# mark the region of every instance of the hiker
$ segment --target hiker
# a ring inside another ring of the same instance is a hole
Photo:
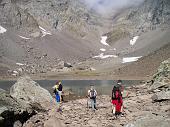
[[[63,87],[61,83],[61,81],[59,81],[58,85],[59,83],[58,88],[58,90],[60,98],[60,102],[64,101],[63,98],[62,91]]]
[[[57,81],[55,86],[53,87],[54,89],[53,93],[54,92],[57,105],[57,111],[61,111],[60,103],[61,101],[61,87],[60,89],[61,85],[60,87],[61,81]]]
[[[113,113],[116,117],[117,119],[117,116],[121,114],[121,108],[123,104],[122,95],[121,91],[122,87],[122,81],[120,80],[118,80],[116,85],[113,87],[112,92],[112,98],[113,110],[112,108],[113,112]]]
[[[90,98],[91,106],[93,110],[93,111],[97,110],[96,105],[96,100],[97,92],[94,88],[94,84],[93,86],[92,84],[90,90],[88,90],[88,97]]]

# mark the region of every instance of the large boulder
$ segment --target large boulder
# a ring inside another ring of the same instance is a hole
[[[157,71],[157,72],[153,77],[152,83],[149,88],[149,90],[156,92],[161,91],[166,91],[170,90],[170,57],[169,59],[161,63]]]
[[[20,114],[18,113],[23,112],[20,104],[14,99],[4,90],[0,89],[0,115],[1,117],[3,113],[7,111],[11,111],[15,113],[13,114]]]
[[[170,80],[170,58],[161,63],[157,71],[157,72],[153,77],[155,82],[156,81],[162,82],[162,80],[166,80],[164,79],[169,80]]]
[[[148,114],[149,115],[143,116],[140,118],[139,118],[135,121],[124,126],[125,127],[169,127],[170,123],[170,119],[167,119],[161,116],[157,116]]]
[[[159,92],[153,95],[152,98],[153,101],[159,101],[166,100],[170,100],[170,91],[162,91],[160,92]]]
[[[23,122],[32,114],[28,114],[15,99],[10,96],[5,90],[0,89],[0,126],[7,127],[13,127],[14,122],[17,120],[19,120],[19,121]]]
[[[39,111],[44,110],[48,110],[50,107],[52,103],[52,97],[50,93],[45,89],[41,87],[40,86],[37,82],[33,81],[30,77],[26,76],[22,77],[20,77],[17,81],[10,89],[10,95],[14,98],[15,98],[17,102],[19,102],[22,106],[23,107],[27,109],[28,111],[32,112],[32,110]]]
[[[169,88],[170,88],[170,81],[169,83],[163,82],[155,82],[150,86],[149,90],[153,91],[157,89],[163,90]]]

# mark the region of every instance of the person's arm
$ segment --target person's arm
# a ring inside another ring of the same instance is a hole
[[[90,97],[90,90],[88,90],[88,97]]]
[[[96,97],[97,95],[97,91],[95,89]]]

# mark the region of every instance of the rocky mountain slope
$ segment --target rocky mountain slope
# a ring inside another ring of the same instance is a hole
[[[124,8],[117,13],[109,16],[104,16],[98,13],[94,9],[89,9],[85,3],[81,0],[33,0],[0,0],[0,26],[6,30],[5,32],[0,32],[0,77],[13,77],[24,74],[24,73],[36,75],[40,76],[45,74],[54,77],[63,73],[62,75],[71,75],[68,77],[73,78],[73,73],[75,77],[81,75],[87,77],[90,75],[98,78],[111,76],[112,78],[116,74],[118,67],[121,71],[125,66],[129,67],[137,63],[133,60],[129,62],[126,61],[135,57],[136,60],[143,60],[142,63],[146,63],[146,68],[149,68],[148,64],[152,55],[155,52],[164,52],[162,57],[152,61],[155,63],[154,67],[149,75],[153,74],[156,67],[170,55],[166,47],[170,42],[169,31],[170,23],[169,25],[170,17],[170,4],[169,0],[146,0],[138,6],[133,6],[130,8]],[[137,66],[133,72],[139,71],[140,72],[141,64],[137,64]],[[72,68],[67,67],[63,63],[70,63]],[[123,71],[124,73],[128,73],[130,71]],[[135,77],[136,73],[131,74]]]
[[[4,72],[10,69],[17,69],[16,63],[21,63],[25,64],[30,68],[34,68],[38,71],[34,71],[34,69],[28,70],[28,73],[36,73],[45,71],[49,70],[48,67],[61,62],[61,59],[68,62],[73,62],[87,58],[88,58],[93,50],[95,50],[95,44],[97,48],[97,44],[91,42],[97,39],[98,33],[97,29],[101,26],[100,21],[97,14],[89,12],[84,6],[84,4],[77,0],[73,1],[67,0],[57,1],[53,0],[49,1],[44,0],[40,1],[34,1],[28,0],[24,1],[20,0],[2,0],[0,3],[0,14],[1,16],[0,20],[1,24],[7,31],[1,34],[0,47],[1,65],[2,71],[5,70]],[[87,38],[92,38],[91,41],[85,39],[86,36],[90,36]],[[81,39],[84,38],[84,40]]]

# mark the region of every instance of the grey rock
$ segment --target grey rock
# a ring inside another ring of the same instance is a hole
[[[73,67],[71,64],[71,63],[64,62],[64,67],[69,67],[67,68]]]
[[[156,81],[160,82],[165,81],[162,79],[170,80],[170,58],[161,63],[157,71],[157,72],[153,77],[155,82],[158,82]]]
[[[15,122],[14,123],[13,127],[22,127],[22,123],[18,120]]]
[[[0,115],[4,112],[9,110],[7,109],[9,108],[2,106],[4,107],[0,107]]]
[[[5,91],[4,90],[0,90],[0,117],[2,113],[6,111],[13,111],[15,115],[16,114],[20,114],[20,113],[22,109],[20,104],[14,99]]]
[[[153,101],[157,101],[166,100],[170,100],[170,91],[161,91],[163,92],[159,92],[153,95],[152,98]]]
[[[152,84],[150,88],[148,89],[153,90],[163,87],[164,87],[168,85],[167,83],[159,82],[154,82],[153,85]]]
[[[125,127],[169,127],[170,123],[170,119],[165,119],[164,117],[160,116],[151,115],[147,115],[145,116],[141,116],[143,117],[139,118],[135,121],[124,126]]]
[[[10,95],[18,101],[22,106],[22,107],[32,111],[33,110],[46,110],[50,107],[52,99],[52,97],[50,93],[45,89],[39,86],[39,84],[34,81],[29,77],[27,76],[23,76],[25,77],[20,77],[17,81],[10,89]]]

